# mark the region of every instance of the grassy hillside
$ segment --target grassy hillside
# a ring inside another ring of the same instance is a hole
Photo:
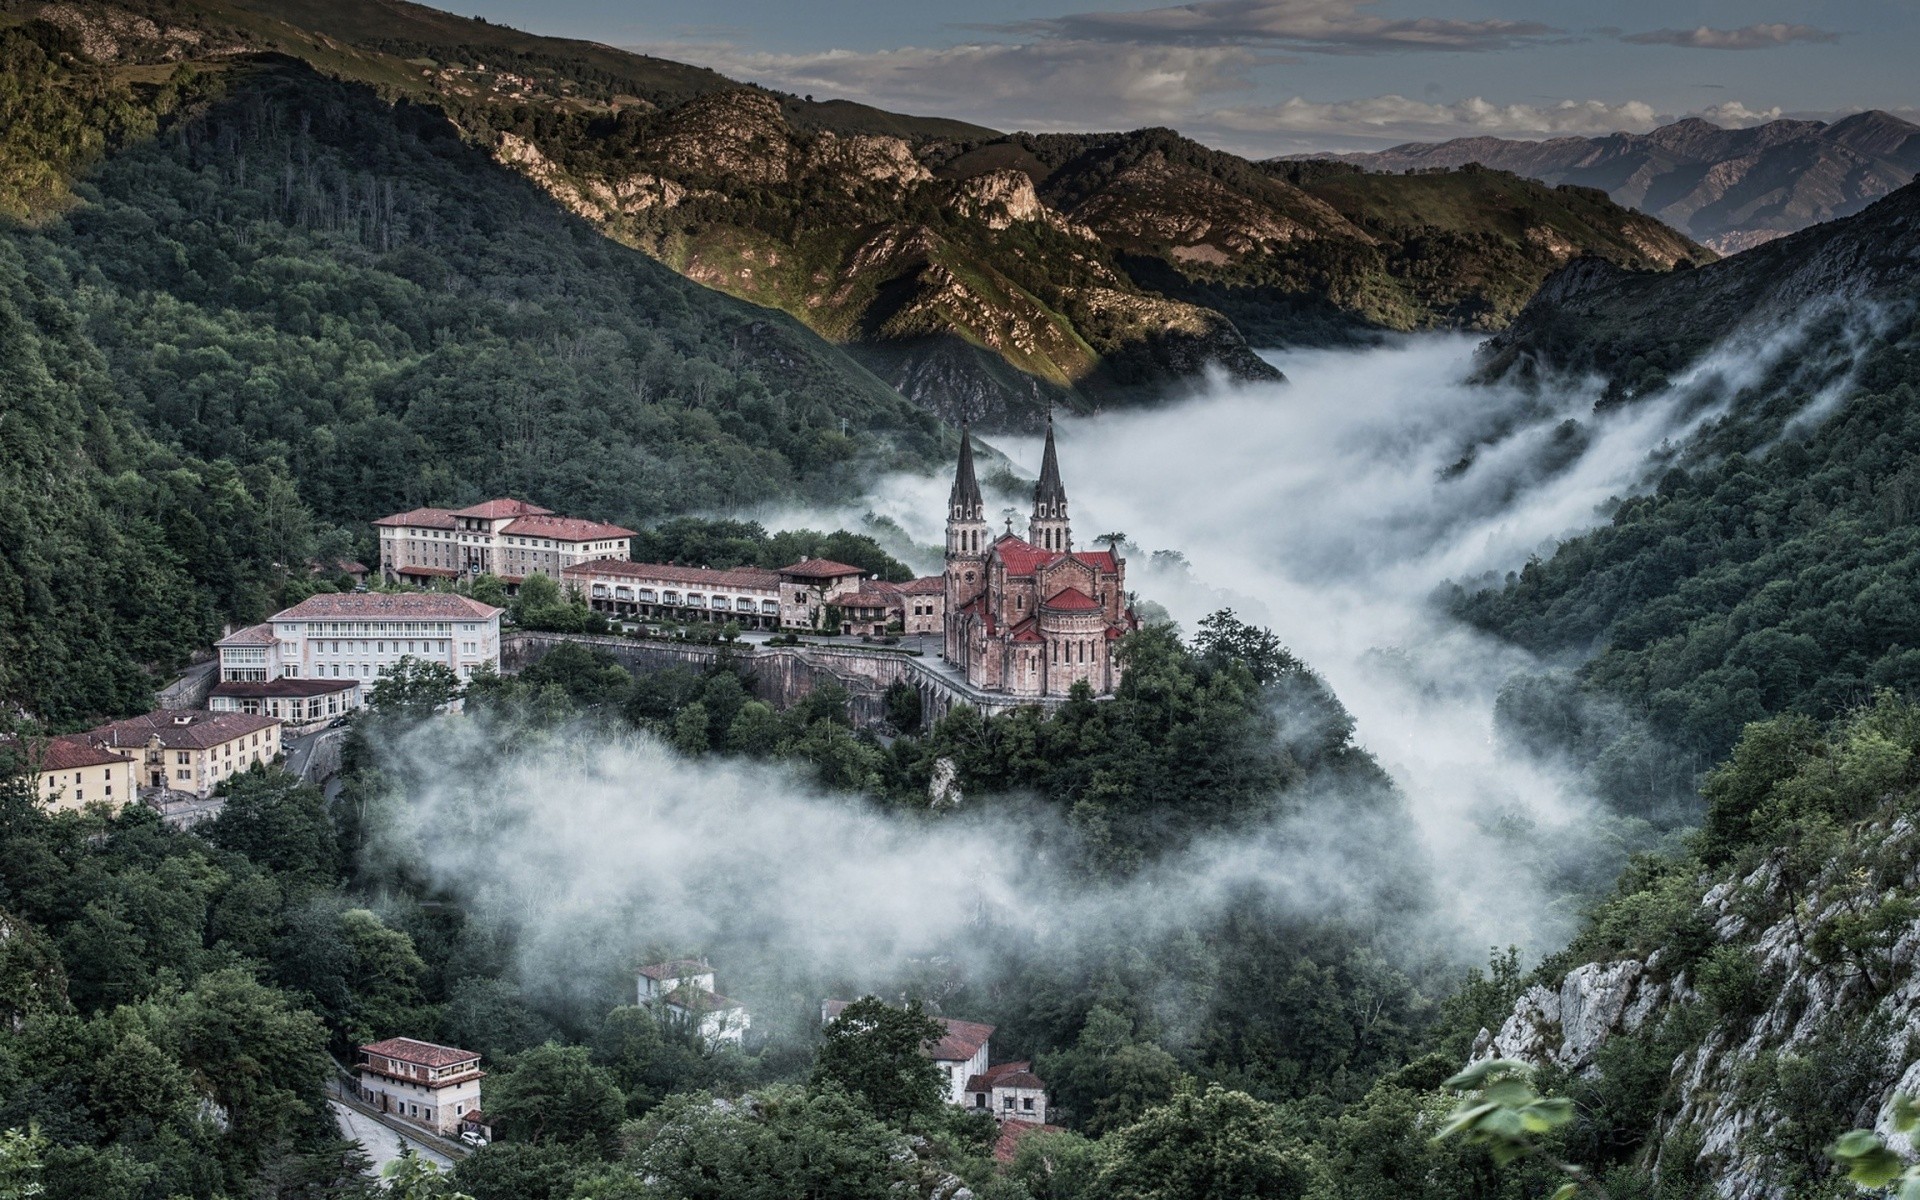
[[[37,596],[30,581],[3,610],[19,653],[7,653],[6,697],[56,720],[137,706],[141,664],[162,664],[207,638],[218,618],[255,619],[270,608],[289,564],[302,564],[317,546],[348,553],[370,517],[401,508],[513,491],[561,510],[637,524],[660,514],[777,499],[843,496],[872,471],[934,461],[943,441],[937,422],[790,320],[703,289],[604,237],[462,139],[439,112],[321,77],[296,60],[240,62],[182,85],[163,137],[129,141],[82,173],[77,202],[59,215],[0,232],[29,331],[0,381],[7,397],[29,394],[48,355],[86,367],[52,372],[58,386],[81,391],[99,416],[47,428],[121,430],[136,448],[49,433],[74,454],[62,467],[74,488],[49,487],[31,458],[7,459],[22,494],[54,497],[34,518],[162,556],[174,571],[127,568],[126,604],[151,635],[98,637],[94,602]],[[149,528],[150,513],[166,510],[172,461],[219,481],[195,529]],[[79,688],[45,665],[65,658],[111,683]],[[98,78],[80,77],[69,94],[81,125]],[[175,588],[193,580],[190,597],[159,605],[143,588]],[[59,554],[35,552],[16,567],[29,581]],[[89,517],[86,497],[103,487],[102,517]]]

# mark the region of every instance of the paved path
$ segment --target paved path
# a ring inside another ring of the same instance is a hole
[[[359,1142],[369,1155],[376,1177],[386,1163],[397,1158],[399,1143],[403,1136],[373,1118],[331,1098],[328,1102],[343,1136]],[[412,1138],[404,1138],[417,1154],[446,1170],[453,1165],[450,1157]]]

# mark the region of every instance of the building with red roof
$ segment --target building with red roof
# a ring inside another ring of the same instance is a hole
[[[137,798],[138,784],[136,756],[132,750],[115,748],[80,734],[42,739],[12,737],[0,738],[0,750],[16,757],[25,774],[33,776],[35,798],[51,810],[77,810],[94,803],[103,803],[118,811]]]
[[[509,582],[510,590],[529,574],[545,574],[558,580],[568,566],[601,559],[629,559],[633,531],[608,522],[563,516],[521,499],[498,498],[460,509],[418,508],[372,521],[380,542],[380,571],[384,579],[438,587],[453,579],[491,573]]]
[[[468,1116],[481,1113],[481,1054],[472,1051],[405,1037],[393,1037],[358,1047],[357,1074],[360,1100],[381,1112],[447,1136],[457,1133]]]
[[[930,1017],[943,1027],[942,1037],[926,1048],[926,1053],[941,1070],[951,1104],[984,1110],[991,1108],[998,1119],[1043,1122],[1048,1109],[1044,1084],[1033,1074],[1028,1060],[990,1065],[993,1025],[942,1016]],[[843,1000],[825,1000],[821,1012],[823,1025],[838,1019],[851,1003]]]
[[[958,470],[949,501],[943,611],[944,655],[976,689],[1019,699],[1062,698],[1084,682],[1096,696],[1113,694],[1121,678],[1117,643],[1139,625],[1125,594],[1125,560],[1113,549],[1089,551],[1074,548],[1066,494],[1060,473],[1054,430],[1050,421],[1027,534],[1023,539],[1009,528],[995,538],[984,516],[984,502],[975,473],[971,443],[963,427]]]

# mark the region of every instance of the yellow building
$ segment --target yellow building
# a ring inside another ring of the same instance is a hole
[[[41,803],[54,810],[77,810],[90,803],[103,802],[117,811],[136,798],[138,787],[134,754],[97,745],[82,736],[64,736],[40,741],[12,742],[9,747],[21,755],[27,770],[35,775],[35,793]]]
[[[218,783],[259,763],[270,763],[281,753],[281,722],[269,717],[239,712],[211,712],[195,710],[162,710],[97,728],[82,736],[94,746],[133,754],[138,787],[188,793],[204,798],[210,795]]]

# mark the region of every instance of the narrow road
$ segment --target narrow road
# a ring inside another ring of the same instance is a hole
[[[433,1162],[443,1169],[451,1169],[452,1161],[449,1157],[411,1138],[407,1138],[371,1117],[359,1112],[336,1100],[327,1101],[343,1136],[359,1143],[370,1156],[374,1173],[377,1177],[385,1164],[398,1158],[400,1144],[404,1141],[419,1156]]]

